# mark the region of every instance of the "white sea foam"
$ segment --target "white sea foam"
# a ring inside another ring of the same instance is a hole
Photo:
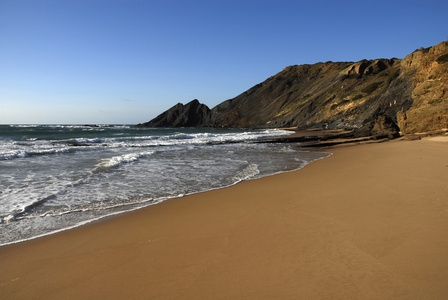
[[[24,150],[9,150],[0,152],[0,161],[5,160],[9,160],[19,158],[24,158],[32,156],[41,155],[45,155],[58,154],[70,152],[68,147],[63,147],[65,148],[44,149]]]
[[[96,137],[98,138],[78,138],[71,140],[75,143],[82,144],[95,144],[104,143],[108,142],[108,139],[102,138]]]
[[[144,158],[150,156],[156,152],[154,151],[148,151],[144,152],[134,153],[123,154],[125,155],[114,156],[110,158],[104,159],[98,164],[97,163],[97,167],[102,168],[112,168],[117,167],[121,165],[137,161],[142,158]]]
[[[227,133],[175,133],[171,135],[161,136],[144,136],[122,137],[98,138],[77,138],[72,140],[73,144],[100,145],[112,148],[133,147],[149,147],[164,146],[187,145],[199,145],[232,142],[247,142],[256,140],[262,138],[292,134],[292,132],[283,130],[270,129],[266,130],[251,132]]]
[[[20,128],[29,128],[27,127],[35,128],[41,126],[41,125],[30,124],[26,125],[22,124],[11,124],[13,125],[8,125],[13,128],[15,127]]]
[[[257,175],[261,173],[260,172],[257,164],[250,164],[247,166],[242,170],[237,173],[233,178],[234,184],[238,183],[245,180],[252,178]]]

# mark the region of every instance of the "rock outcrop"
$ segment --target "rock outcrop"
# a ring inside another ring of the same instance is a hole
[[[210,122],[210,109],[206,105],[202,104],[196,99],[184,105],[179,103],[158,116],[152,120],[148,122],[136,125],[136,127],[199,127],[208,126]]]
[[[360,135],[388,136],[393,137],[401,133],[413,133],[448,128],[448,42],[443,42],[436,46],[425,49],[418,49],[402,60],[394,58],[390,59],[365,60],[358,62],[331,62],[291,66],[234,98],[223,102],[210,110],[195,100],[186,105],[178,104],[149,122],[138,126],[162,127],[197,126],[224,127],[255,127],[259,128],[288,127],[334,129],[352,129]]]

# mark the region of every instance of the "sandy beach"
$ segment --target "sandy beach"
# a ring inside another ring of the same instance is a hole
[[[41,238],[0,248],[0,299],[448,299],[448,143],[446,137],[413,141],[401,140],[328,149],[332,156],[310,164],[300,170],[243,182],[232,187],[184,197],[71,230]]]

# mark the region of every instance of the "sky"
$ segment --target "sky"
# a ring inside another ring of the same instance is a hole
[[[330,61],[355,61],[380,58],[403,58],[416,49],[435,45],[448,39],[448,1],[382,0],[308,0],[304,1],[260,0],[146,0],[0,0],[0,124],[135,124],[148,121],[179,102],[184,103],[197,99],[211,108],[224,101],[232,98],[281,71],[287,66]]]

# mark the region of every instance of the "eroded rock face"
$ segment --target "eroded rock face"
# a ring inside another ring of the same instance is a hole
[[[288,127],[295,126],[302,128],[357,129],[377,115],[385,115],[396,122],[397,111],[406,110],[412,105],[412,83],[408,74],[401,74],[400,65],[395,60],[379,60],[354,63],[341,62],[337,63],[330,62],[311,65],[293,66],[287,68],[238,96],[222,103],[212,109],[212,126],[237,127]],[[352,72],[359,72],[354,77]]]
[[[379,59],[371,61],[364,60],[356,63],[352,65],[350,69],[348,70],[347,75],[356,75],[360,76],[373,74],[377,74],[385,70],[393,65],[397,60],[397,59]]]
[[[448,55],[448,42],[443,42],[435,46],[424,49],[420,49],[409,55],[403,61],[404,69],[409,72],[414,72],[412,97],[414,101],[412,106],[405,112],[407,121],[405,133],[416,133],[433,131],[448,128],[448,60],[442,59]]]
[[[400,136],[400,129],[394,121],[389,117],[385,115],[379,115],[381,116],[373,117],[373,121],[367,121],[359,128],[354,131],[355,136],[372,136],[376,138],[387,138],[392,139]]]
[[[386,116],[379,116],[374,123],[371,131],[371,135],[381,137],[386,136],[389,138],[394,138],[399,136],[399,128],[392,119]]]
[[[211,109],[195,100],[185,105],[178,104],[149,122],[138,125],[152,127],[257,127],[261,128],[286,127],[337,129],[353,129],[365,135],[386,135],[393,138],[398,132],[413,133],[448,128],[448,42],[443,42],[431,48],[417,50],[402,60],[390,59],[364,60],[356,63],[350,62],[329,62],[310,65],[290,66],[261,83],[232,99],[225,101]]]

